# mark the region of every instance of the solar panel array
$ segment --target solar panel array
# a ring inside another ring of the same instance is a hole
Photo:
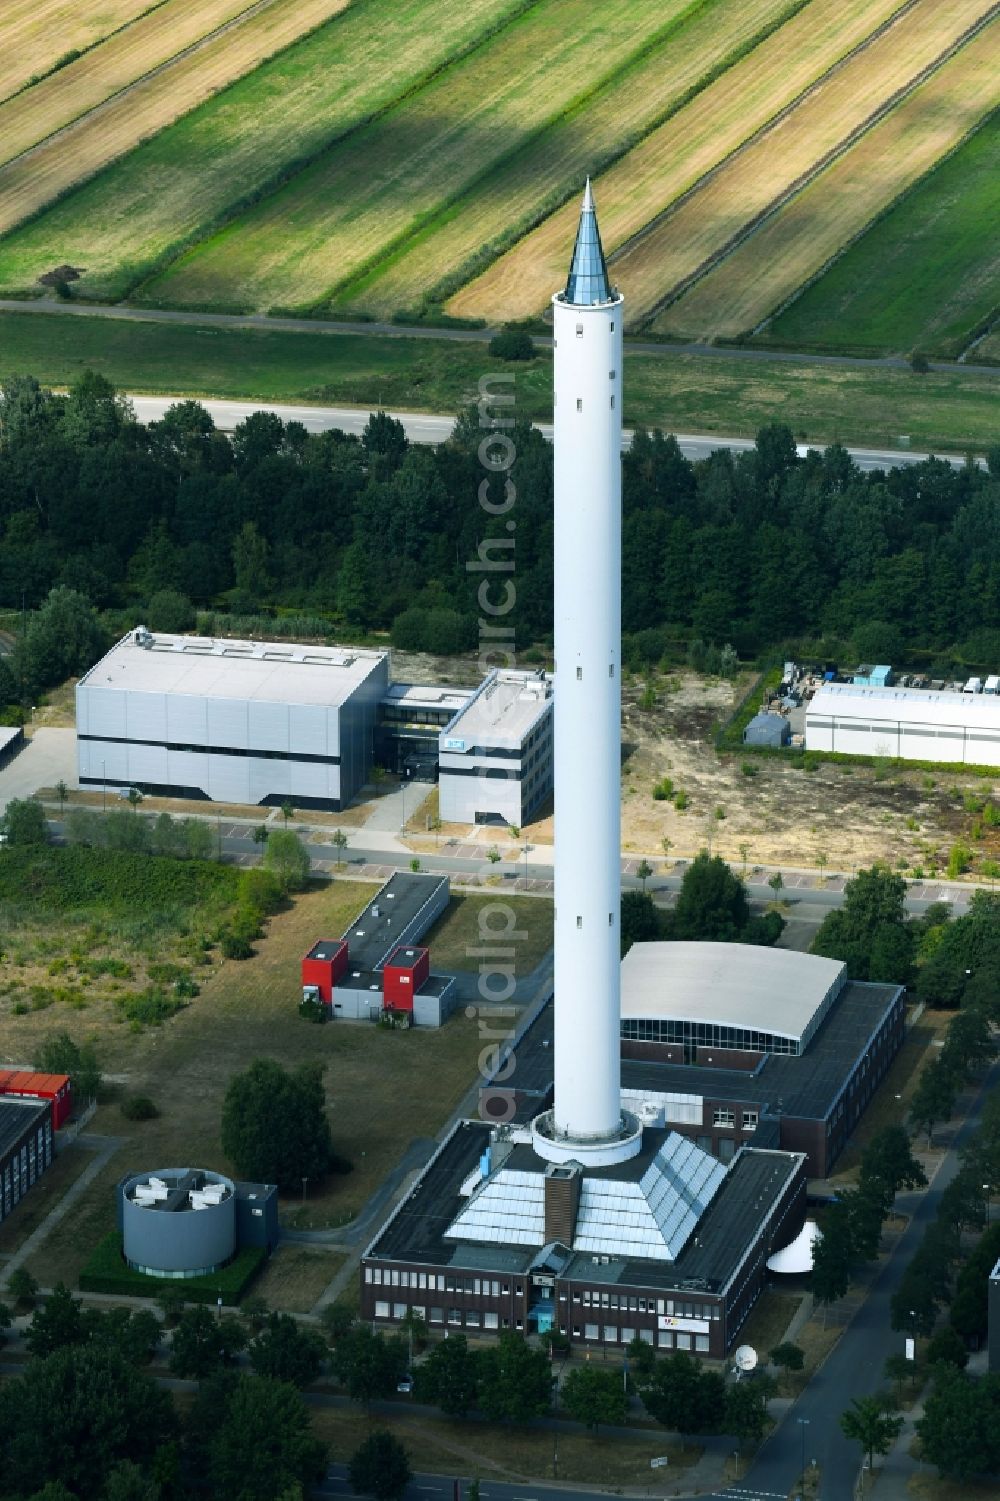
[[[491,1178],[458,1215],[445,1233],[446,1238],[538,1247],[544,1243],[544,1179],[542,1174],[509,1169],[502,1169]]]
[[[657,1260],[675,1260],[726,1176],[726,1168],[709,1154],[676,1133],[670,1133],[639,1182],[585,1176],[582,1181],[573,1249],[578,1252]],[[544,1173],[502,1168],[481,1187],[445,1232],[446,1238],[484,1243],[541,1247],[545,1239]]]

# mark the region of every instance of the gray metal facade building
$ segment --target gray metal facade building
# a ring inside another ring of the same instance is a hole
[[[521,826],[537,815],[553,788],[552,681],[545,674],[495,669],[441,733],[439,741],[439,804],[441,821],[461,823],[503,823]]]
[[[53,1135],[50,1102],[3,1098],[0,1102],[0,1223],[7,1217],[50,1164],[53,1156]]]
[[[124,638],[80,680],[76,690],[79,781],[83,786],[135,786],[146,792],[223,802],[276,805],[290,799],[297,807],[340,809],[362,788],[371,770],[377,709],[388,687],[388,656],[385,652],[151,634],[140,627]]]

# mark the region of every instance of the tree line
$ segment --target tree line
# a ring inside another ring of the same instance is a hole
[[[466,650],[478,641],[478,574],[466,569],[487,542],[515,559],[517,636],[521,646],[552,637],[552,449],[535,430],[520,422],[513,427],[516,545],[507,529],[504,473],[485,476],[492,517],[480,505],[482,430],[476,408],[459,413],[451,440],[435,448],[409,445],[400,423],[379,412],[359,438],[335,431],[315,436],[266,412],[254,413],[226,436],[196,401],[178,402],[156,424],[139,425],[127,400],[103,377],[86,371],[63,397],[26,375],[0,387],[0,608],[25,617],[14,657],[0,659],[0,702],[19,703],[94,661],[108,641],[141,615],[153,630],[191,630],[199,607],[233,617],[299,615],[324,623],[329,633],[391,630],[399,645],[448,653]],[[829,656],[897,660],[912,655],[943,672],[962,662],[990,669],[1000,661],[1000,446],[990,453],[988,470],[931,462],[863,474],[839,445],[799,460],[791,431],[774,424],[745,455],[723,450],[692,464],[663,433],[638,432],[623,470],[623,619],[625,660],[636,666],[680,649],[717,664],[727,643],[748,658],[800,641]]]

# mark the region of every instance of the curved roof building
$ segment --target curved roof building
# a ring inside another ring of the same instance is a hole
[[[846,983],[846,966],[838,961],[785,949],[707,942],[647,942],[634,944],[622,962],[622,1037],[628,1040],[680,1044],[757,1053],[802,1054]]]

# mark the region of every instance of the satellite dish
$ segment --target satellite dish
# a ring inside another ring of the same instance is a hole
[[[751,1372],[757,1367],[758,1357],[756,1350],[751,1345],[742,1345],[735,1351],[733,1359],[736,1368],[741,1374]]]

